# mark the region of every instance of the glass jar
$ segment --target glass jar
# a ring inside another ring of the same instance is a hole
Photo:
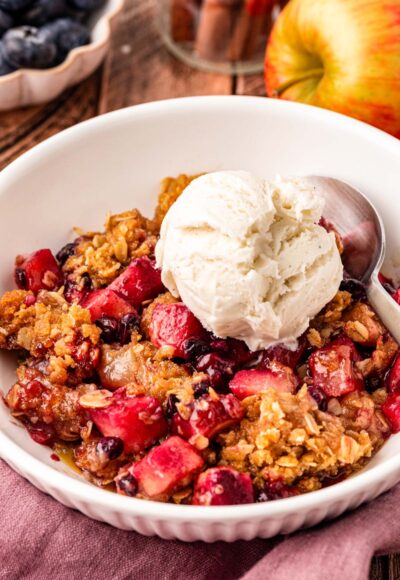
[[[213,72],[233,74],[246,74],[262,72],[266,45],[272,26],[281,6],[288,0],[157,0],[158,20],[160,32],[166,45],[172,53],[185,62],[197,68]]]

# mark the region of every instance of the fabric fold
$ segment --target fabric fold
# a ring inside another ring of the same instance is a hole
[[[334,521],[285,537],[279,537],[268,540],[257,539],[250,542],[241,541],[231,544],[220,542],[213,544],[172,542],[140,536],[134,532],[126,532],[89,519],[74,510],[70,510],[36,489],[0,461],[0,576],[2,580],[14,579],[42,580],[46,578],[61,580],[110,580],[136,579],[189,580],[345,580],[368,580],[371,559],[375,553],[392,553],[400,550],[400,485],[371,503]]]

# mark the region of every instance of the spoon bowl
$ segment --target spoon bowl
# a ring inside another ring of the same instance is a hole
[[[357,189],[345,182],[335,178],[320,176],[309,176],[304,179],[325,201],[324,218],[333,224],[343,239],[344,248],[342,258],[346,275],[359,281],[366,286],[367,296],[369,301],[395,339],[400,342],[400,307],[384,289],[378,278],[385,256],[386,240],[383,222],[378,212],[371,202]]]

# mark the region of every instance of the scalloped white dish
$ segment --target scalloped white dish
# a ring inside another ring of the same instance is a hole
[[[107,0],[103,8],[92,15],[89,21],[89,26],[93,41],[89,44],[72,50],[64,61],[56,67],[41,70],[27,69],[22,69],[7,75],[0,77],[0,112],[26,106],[46,103],[56,98],[66,89],[77,84],[92,74],[98,67],[104,59],[109,45],[113,22],[123,7],[125,0]]]
[[[146,215],[153,215],[160,178],[181,173],[193,174],[221,169],[245,169],[267,179],[277,175],[329,175],[348,181],[366,193],[381,214],[387,231],[387,259],[384,270],[389,276],[400,269],[400,206],[397,201],[400,181],[400,142],[378,130],[346,117],[324,110],[288,102],[251,97],[202,97],[157,102],[116,111],[68,129],[31,150],[9,166],[0,175],[0,293],[13,287],[12,275],[15,255],[41,247],[60,248],[67,240],[73,224],[89,230],[101,226],[106,211],[119,212],[136,206]],[[0,456],[20,474],[46,493],[89,516],[117,527],[169,539],[213,541],[264,538],[316,524],[372,499],[400,481],[400,434],[392,436],[364,469],[345,481],[311,493],[265,503],[220,507],[211,507],[165,504],[126,497],[95,487],[63,463],[51,461],[51,450],[33,442],[24,428],[12,419],[8,409],[0,401]],[[0,392],[5,394],[15,380],[15,358],[6,354],[0,354]]]

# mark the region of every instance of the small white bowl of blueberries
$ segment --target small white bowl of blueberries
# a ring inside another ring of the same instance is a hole
[[[0,0],[0,110],[4,110],[47,102],[58,96],[62,91],[89,76],[100,64],[104,58],[108,47],[113,19],[122,8],[124,0]]]

